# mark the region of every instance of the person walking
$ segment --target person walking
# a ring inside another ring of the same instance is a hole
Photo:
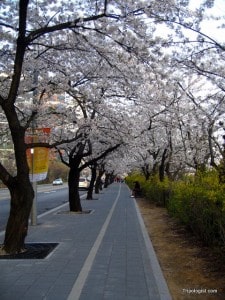
[[[141,187],[139,182],[137,181],[135,181],[134,184],[134,188],[133,188],[131,197],[140,197],[141,195]]]

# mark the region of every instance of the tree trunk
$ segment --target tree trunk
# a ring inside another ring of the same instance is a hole
[[[98,194],[99,194],[99,190],[102,190],[102,184],[103,186],[102,177],[105,172],[104,170],[100,169],[96,180],[95,189],[95,193]]]
[[[29,217],[32,205],[34,194],[32,186],[28,178],[24,180],[20,181],[15,179],[14,186],[10,187],[11,199],[10,212],[6,228],[4,243],[4,249],[7,253],[12,254],[19,253],[23,248],[24,250],[25,239],[27,235],[28,229],[28,225]]]
[[[159,168],[159,178],[160,182],[163,182],[164,181],[165,173],[165,166],[167,155],[167,149],[164,149],[164,150],[161,161]]]
[[[70,211],[78,212],[82,212],[82,208],[80,199],[79,190],[79,182],[80,172],[78,167],[74,166],[70,168],[68,179],[69,193],[69,203]]]
[[[148,169],[149,169],[149,166],[146,166],[142,168],[142,171],[145,177],[146,182],[150,177],[150,173]]]
[[[34,196],[34,192],[31,184],[29,178],[29,169],[27,161],[26,152],[26,145],[24,140],[25,134],[25,129],[19,125],[19,121],[16,114],[14,106],[7,106],[5,111],[8,118],[10,120],[9,123],[11,134],[14,146],[16,166],[17,170],[17,176],[13,177],[8,173],[4,178],[4,182],[8,188],[10,192],[11,197],[10,208],[10,212],[6,228],[4,243],[4,249],[7,253],[12,254],[20,252],[24,248],[25,238],[27,234],[28,230],[28,225],[29,217],[33,201]]]
[[[89,200],[93,200],[93,191],[96,178],[97,173],[96,166],[95,164],[92,168],[91,166],[91,179],[89,189],[88,187],[87,198],[85,199]]]
[[[104,188],[107,188],[110,183],[110,174],[109,173],[107,174],[106,175],[105,177]]]
[[[96,180],[95,189],[95,193],[98,194],[99,194],[100,186],[101,182],[101,178],[98,176]]]

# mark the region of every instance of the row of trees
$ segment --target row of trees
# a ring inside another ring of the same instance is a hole
[[[29,178],[29,170],[26,157],[27,148],[42,146],[56,149],[64,162],[69,168],[69,196],[70,210],[82,211],[78,190],[79,173],[88,166],[92,168],[94,175],[96,169],[107,174],[127,172],[137,166],[142,168],[147,176],[154,172],[159,172],[162,181],[165,173],[175,177],[187,168],[197,168],[205,166],[211,159],[211,164],[217,166],[217,155],[224,152],[214,135],[218,121],[223,115],[224,110],[223,103],[223,46],[201,31],[200,25],[212,1],[205,1],[194,11],[189,10],[188,1],[150,1],[108,1],[58,1],[30,0],[10,1],[4,0],[0,7],[0,27],[2,38],[0,54],[1,58],[0,73],[1,139],[6,141],[9,136],[14,146],[15,159],[17,174],[11,174],[4,164],[0,161],[0,178],[11,192],[11,207],[5,235],[4,248],[7,253],[19,252],[23,247],[28,227],[28,221],[33,198],[33,190]],[[51,127],[51,138],[49,143],[25,144],[26,131],[36,126]],[[50,105],[48,99],[54,95],[63,96],[64,101]],[[157,28],[161,28],[163,23],[168,26],[168,34],[159,37]],[[212,63],[216,54],[217,64]],[[187,32],[193,32],[189,38]]]

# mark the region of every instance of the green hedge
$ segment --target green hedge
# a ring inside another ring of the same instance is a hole
[[[170,214],[178,219],[192,230],[195,234],[199,236],[204,243],[208,245],[215,245],[213,244],[225,245],[225,186],[220,184],[216,173],[211,171],[203,174],[199,174],[196,176],[190,176],[182,181],[179,181],[171,183],[171,191],[167,207]]]
[[[147,182],[142,174],[135,172],[131,174],[126,178],[126,182],[131,189],[134,186],[134,182],[137,181],[140,183],[142,191],[143,196],[148,199],[157,203],[157,204],[161,204],[165,205],[168,199],[170,192],[170,183],[166,178],[164,182],[159,181],[157,176],[152,176]]]
[[[131,186],[133,181],[138,180],[140,183],[145,197],[155,202],[166,206],[171,216],[175,217],[193,231],[196,235],[200,237],[203,242],[208,245],[220,245],[225,246],[225,185],[220,185],[218,178],[217,173],[213,171],[202,173],[195,175],[190,175],[183,178],[182,180],[171,182],[167,179],[163,182],[159,181],[157,176],[151,178],[146,182],[143,176],[137,173],[130,175],[126,180],[129,186]]]
[[[144,176],[142,174],[134,172],[135,173],[130,174],[125,180],[128,185],[130,188],[131,190],[134,186],[134,182],[137,181],[139,182],[141,186],[142,192],[144,191],[144,187],[146,184],[146,182]]]

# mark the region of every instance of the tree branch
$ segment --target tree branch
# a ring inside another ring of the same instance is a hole
[[[80,169],[80,171],[84,169],[90,165],[95,163],[99,160],[106,157],[108,154],[112,152],[118,148],[123,144],[121,143],[120,143],[116,145],[112,147],[111,147],[106,150],[101,154],[95,158],[92,159],[83,164],[79,169]]]

